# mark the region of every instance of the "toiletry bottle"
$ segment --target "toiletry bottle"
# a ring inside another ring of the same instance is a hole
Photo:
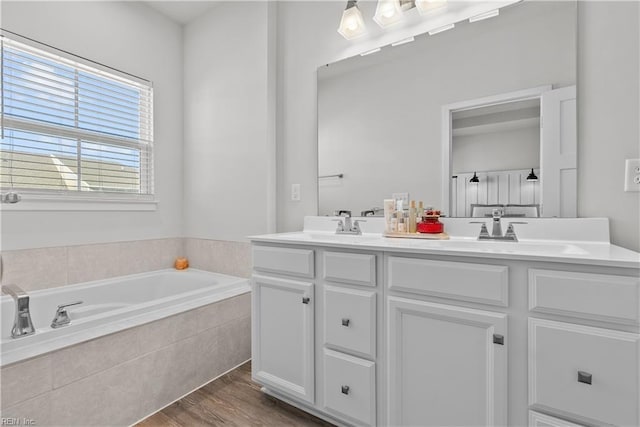
[[[391,232],[391,222],[393,214],[395,210],[395,200],[393,199],[384,199],[383,205],[384,205],[385,228],[386,233],[387,232]]]
[[[397,220],[397,232],[401,233],[405,233],[406,232],[404,215],[401,215]]]
[[[398,231],[398,216],[397,218],[398,213],[397,212],[393,212],[392,217],[390,223],[390,230],[393,234],[394,233]]]
[[[416,222],[417,212],[415,199],[410,202],[409,215],[408,232],[411,233],[416,233]]]
[[[423,201],[419,201],[417,213],[418,220],[420,220],[424,214],[424,206]]]

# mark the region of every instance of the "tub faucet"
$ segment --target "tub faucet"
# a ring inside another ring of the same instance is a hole
[[[12,296],[15,301],[15,318],[11,333],[12,338],[17,338],[35,334],[35,329],[31,319],[29,305],[29,295],[16,285],[10,284],[12,285],[6,285],[2,287],[3,291]]]
[[[82,304],[84,301],[77,301],[75,302],[58,305],[57,311],[56,311],[54,319],[52,320],[51,327],[54,328],[58,328],[70,324],[71,320],[69,316],[67,311],[67,307]]]

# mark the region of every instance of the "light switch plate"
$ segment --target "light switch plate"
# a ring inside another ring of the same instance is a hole
[[[292,184],[291,189],[291,200],[294,201],[300,201],[301,199],[301,188],[300,184]]]
[[[640,192],[640,159],[626,159],[625,164],[625,179],[624,192]]]

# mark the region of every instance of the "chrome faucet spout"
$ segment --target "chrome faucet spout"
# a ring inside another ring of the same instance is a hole
[[[494,238],[502,237],[501,218],[502,214],[501,210],[495,208],[492,212],[493,221],[492,236]]]
[[[30,316],[29,297],[26,292],[16,285],[12,284],[10,285],[6,285],[2,287],[3,291],[13,297],[15,301],[15,315],[14,324],[11,331],[12,338],[17,338],[34,334],[35,330]]]

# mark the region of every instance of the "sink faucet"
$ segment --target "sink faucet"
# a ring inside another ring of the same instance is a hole
[[[7,293],[12,296],[16,303],[15,310],[15,318],[11,333],[12,338],[17,338],[35,334],[35,329],[31,319],[29,307],[29,296],[20,288],[16,285],[4,285],[2,289]]]
[[[351,211],[343,210],[337,212],[339,216],[344,218],[342,219],[334,219],[338,224],[336,230],[336,234],[362,235],[360,227],[360,222],[367,222],[364,220],[355,220],[352,225],[351,218]]]
[[[492,240],[516,242],[518,241],[513,224],[528,224],[525,222],[510,222],[504,235],[502,234],[501,221],[501,211],[497,209],[494,209],[492,215],[493,227],[491,236],[489,233],[485,221],[473,221],[469,223],[476,223],[481,224],[480,233],[477,240]]]

